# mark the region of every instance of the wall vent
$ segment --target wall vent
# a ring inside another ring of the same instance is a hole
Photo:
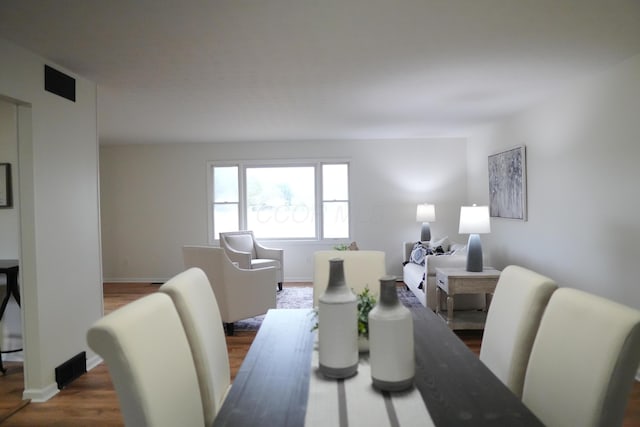
[[[62,389],[74,380],[87,372],[86,369],[86,352],[83,351],[55,368],[55,376],[58,387],[58,389]]]
[[[45,90],[60,96],[74,102],[76,101],[76,80],[69,76],[45,64],[44,73],[44,82]]]

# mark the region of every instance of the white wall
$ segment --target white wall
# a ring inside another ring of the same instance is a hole
[[[470,198],[488,203],[487,155],[521,144],[527,147],[528,222],[492,218],[492,233],[482,238],[495,266],[501,268],[512,263],[520,264],[552,277],[562,285],[583,289],[640,309],[640,264],[639,260],[640,226],[638,215],[640,203],[638,186],[640,179],[640,56],[636,56],[614,68],[595,76],[568,85],[566,90],[533,109],[482,131],[469,140],[468,148],[468,185]]]
[[[20,103],[18,110],[18,155],[21,237],[20,274],[25,345],[25,397],[43,401],[56,392],[54,368],[79,352],[88,349],[85,337],[88,327],[102,315],[101,259],[100,253],[96,85],[76,76],[77,103],[71,102],[43,90],[43,72],[45,60],[0,38],[0,55],[2,66],[0,74],[0,95]]]
[[[402,275],[402,242],[418,240],[421,226],[415,222],[416,204],[427,201],[436,204],[437,221],[432,224],[433,236],[447,235],[457,239],[458,213],[460,204],[466,199],[466,142],[460,139],[433,139],[414,141],[358,141],[354,142],[250,143],[147,145],[104,145],[100,147],[103,265],[105,281],[163,281],[182,270],[181,245],[186,244],[207,244],[207,161],[238,159],[272,159],[345,158],[351,161],[351,204],[353,219],[353,238],[361,249],[376,249],[386,251],[388,274]],[[278,243],[272,243],[285,249],[285,280],[312,280],[312,255],[315,250],[331,248],[333,243]]]
[[[13,208],[4,209],[0,209],[0,258],[5,259],[18,259],[20,250],[19,233],[19,195],[17,191],[18,179],[17,161],[18,157],[17,134],[17,107],[13,104],[7,101],[0,99],[0,163],[10,163],[12,170],[12,182],[14,190],[13,199]]]

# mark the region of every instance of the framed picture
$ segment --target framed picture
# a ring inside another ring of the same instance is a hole
[[[494,217],[516,219],[526,221],[527,217],[526,190],[526,153],[525,146],[518,146],[518,147],[488,156],[490,216]]]
[[[11,208],[13,200],[12,199],[11,166],[11,163],[0,163],[0,208]]]

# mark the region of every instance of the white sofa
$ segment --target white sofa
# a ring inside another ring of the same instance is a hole
[[[462,244],[450,242],[445,238],[440,240],[444,242],[443,250],[448,251],[455,249],[455,254],[449,255],[426,255],[424,266],[410,262],[412,250],[416,242],[404,242],[403,247],[403,258],[404,262],[403,271],[403,281],[423,305],[435,311],[437,306],[436,297],[436,279],[435,272],[436,268],[466,268],[466,246]],[[475,309],[484,308],[484,297],[481,295],[455,295],[454,305],[456,310],[461,309]],[[443,306],[443,311],[447,308]]]

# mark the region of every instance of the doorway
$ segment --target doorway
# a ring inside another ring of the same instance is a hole
[[[3,164],[2,172],[8,172],[8,176],[4,175],[0,182],[2,196],[0,202],[0,260],[17,260],[19,268],[18,273],[18,282],[21,287],[21,254],[22,250],[21,231],[21,219],[19,181],[19,130],[21,126],[19,114],[20,109],[25,108],[23,104],[10,99],[0,97],[0,164]],[[14,295],[10,295],[0,322],[0,345],[5,373],[0,373],[0,421],[4,412],[10,411],[15,407],[23,404],[22,395],[25,386],[24,377],[25,367],[23,345],[24,339],[23,312]],[[9,275],[1,274],[0,279],[0,301],[4,300],[8,287],[7,281],[12,280]]]

